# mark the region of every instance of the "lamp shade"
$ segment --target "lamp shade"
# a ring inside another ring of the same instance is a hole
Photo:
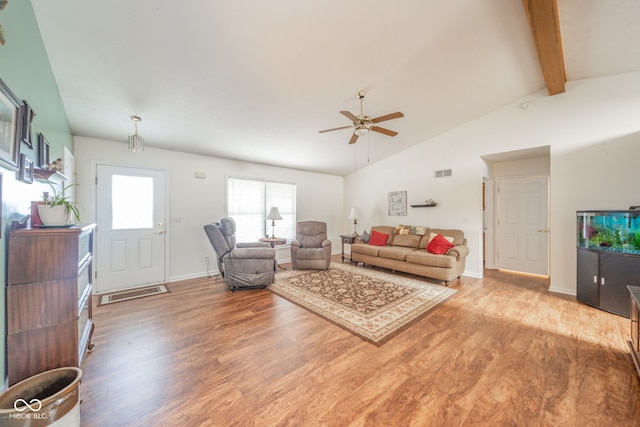
[[[144,138],[137,134],[135,134],[128,137],[128,147],[129,151],[134,152],[139,152],[144,150]]]
[[[353,206],[355,207],[352,207],[350,213],[348,217],[348,219],[356,219],[361,217],[357,207]]]
[[[278,208],[279,207],[271,207],[266,219],[275,220],[281,220],[283,219],[280,214]]]
[[[128,136],[128,147],[129,151],[133,152],[137,152],[144,151],[144,138],[138,134],[137,124],[142,120],[139,116],[133,116],[129,117],[134,121],[135,131],[133,135]]]

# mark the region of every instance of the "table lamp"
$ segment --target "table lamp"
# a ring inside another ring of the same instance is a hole
[[[275,228],[275,220],[280,220],[284,219],[281,216],[277,207],[271,207],[269,212],[266,218],[272,220],[272,233],[271,238],[275,238],[275,232],[274,234]]]
[[[358,237],[357,228],[357,218],[361,216],[357,208],[355,206],[351,208],[351,210],[348,219],[353,219],[354,229],[353,237]]]

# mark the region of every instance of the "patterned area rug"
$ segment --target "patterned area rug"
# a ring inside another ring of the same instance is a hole
[[[431,309],[454,294],[456,290],[440,285],[434,285],[415,280],[399,277],[345,264],[333,263],[328,271],[321,270],[289,271],[277,273],[275,283],[268,287],[272,292],[340,326],[367,341],[379,346],[422,317]]]

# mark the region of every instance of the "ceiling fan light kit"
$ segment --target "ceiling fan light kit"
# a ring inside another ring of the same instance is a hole
[[[356,94],[360,102],[360,115],[357,116],[349,111],[340,111],[340,113],[352,121],[352,125],[322,130],[318,133],[322,133],[349,128],[353,130],[353,135],[350,139],[349,144],[355,143],[359,137],[367,135],[371,131],[381,133],[392,137],[397,135],[397,132],[374,125],[377,123],[397,118],[404,117],[404,113],[398,112],[392,113],[374,118],[373,119],[363,113],[363,100],[366,94],[363,89]]]
[[[367,135],[369,133],[369,129],[365,127],[359,127],[354,130],[354,134],[355,134],[360,137]]]

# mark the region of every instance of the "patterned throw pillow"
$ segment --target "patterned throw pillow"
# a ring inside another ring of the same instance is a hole
[[[425,235],[428,229],[424,226],[410,226],[399,224],[395,229],[395,234],[400,235],[404,234],[411,235],[421,235],[419,236]]]
[[[400,224],[395,228],[395,233],[396,235],[409,234],[411,228],[412,227]]]
[[[438,234],[430,241],[426,248],[427,251],[434,254],[444,254],[450,249],[455,246],[450,242],[443,236],[440,234]]]
[[[378,232],[374,230],[371,234],[368,244],[370,245],[377,246],[386,246],[387,239],[390,238],[388,234]]]
[[[363,241],[361,242],[368,243],[370,239],[370,237],[371,237],[367,231],[364,231],[361,237],[359,238]]]

